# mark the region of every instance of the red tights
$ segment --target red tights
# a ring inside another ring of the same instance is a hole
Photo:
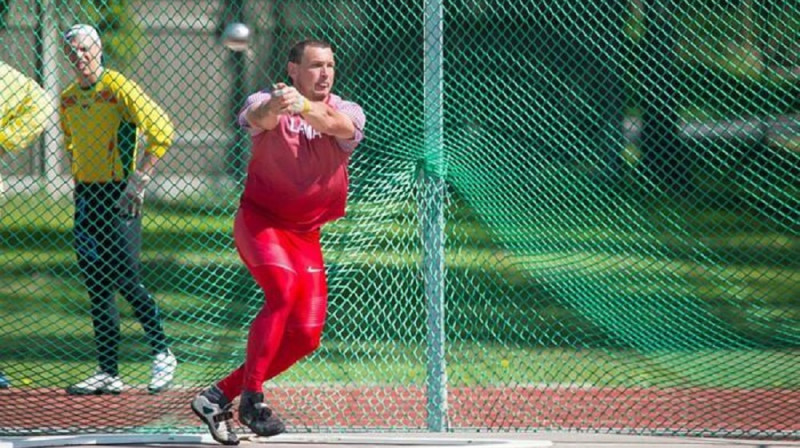
[[[276,376],[319,347],[327,306],[327,291],[325,273],[320,269],[298,268],[295,273],[283,266],[269,265],[248,266],[252,275],[265,292],[265,303],[251,325],[248,337],[246,359],[242,365],[217,384],[227,398],[231,401],[244,390],[262,392],[263,383]]]

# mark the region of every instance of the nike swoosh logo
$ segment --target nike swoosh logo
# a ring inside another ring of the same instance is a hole
[[[204,406],[202,409],[204,414],[210,414],[214,413],[214,409],[210,408]]]

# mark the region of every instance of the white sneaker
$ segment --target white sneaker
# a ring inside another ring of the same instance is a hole
[[[177,367],[177,360],[168,348],[168,350],[157,354],[153,362],[152,369],[152,376],[150,384],[148,386],[148,392],[152,394],[159,393],[168,387],[172,381]]]
[[[123,388],[123,384],[119,376],[111,376],[110,374],[100,371],[98,371],[87,379],[71,386],[66,389],[66,392],[71,395],[87,395],[120,394]]]

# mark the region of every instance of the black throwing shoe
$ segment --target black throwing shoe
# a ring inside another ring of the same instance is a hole
[[[268,408],[264,401],[263,393],[257,393],[245,391],[241,394],[239,408],[239,421],[259,436],[268,437],[282,433],[286,431],[285,425],[278,417],[273,414],[272,410]]]

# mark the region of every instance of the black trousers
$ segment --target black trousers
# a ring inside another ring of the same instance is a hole
[[[99,366],[101,370],[114,376],[118,375],[118,353],[121,336],[119,313],[115,298],[117,291],[132,305],[135,316],[142,326],[154,354],[167,350],[167,343],[157,305],[143,284],[139,256],[141,245],[141,217],[123,216],[118,206],[125,184],[121,182],[103,183],[78,183],[75,192],[74,236],[78,263],[89,295]]]

